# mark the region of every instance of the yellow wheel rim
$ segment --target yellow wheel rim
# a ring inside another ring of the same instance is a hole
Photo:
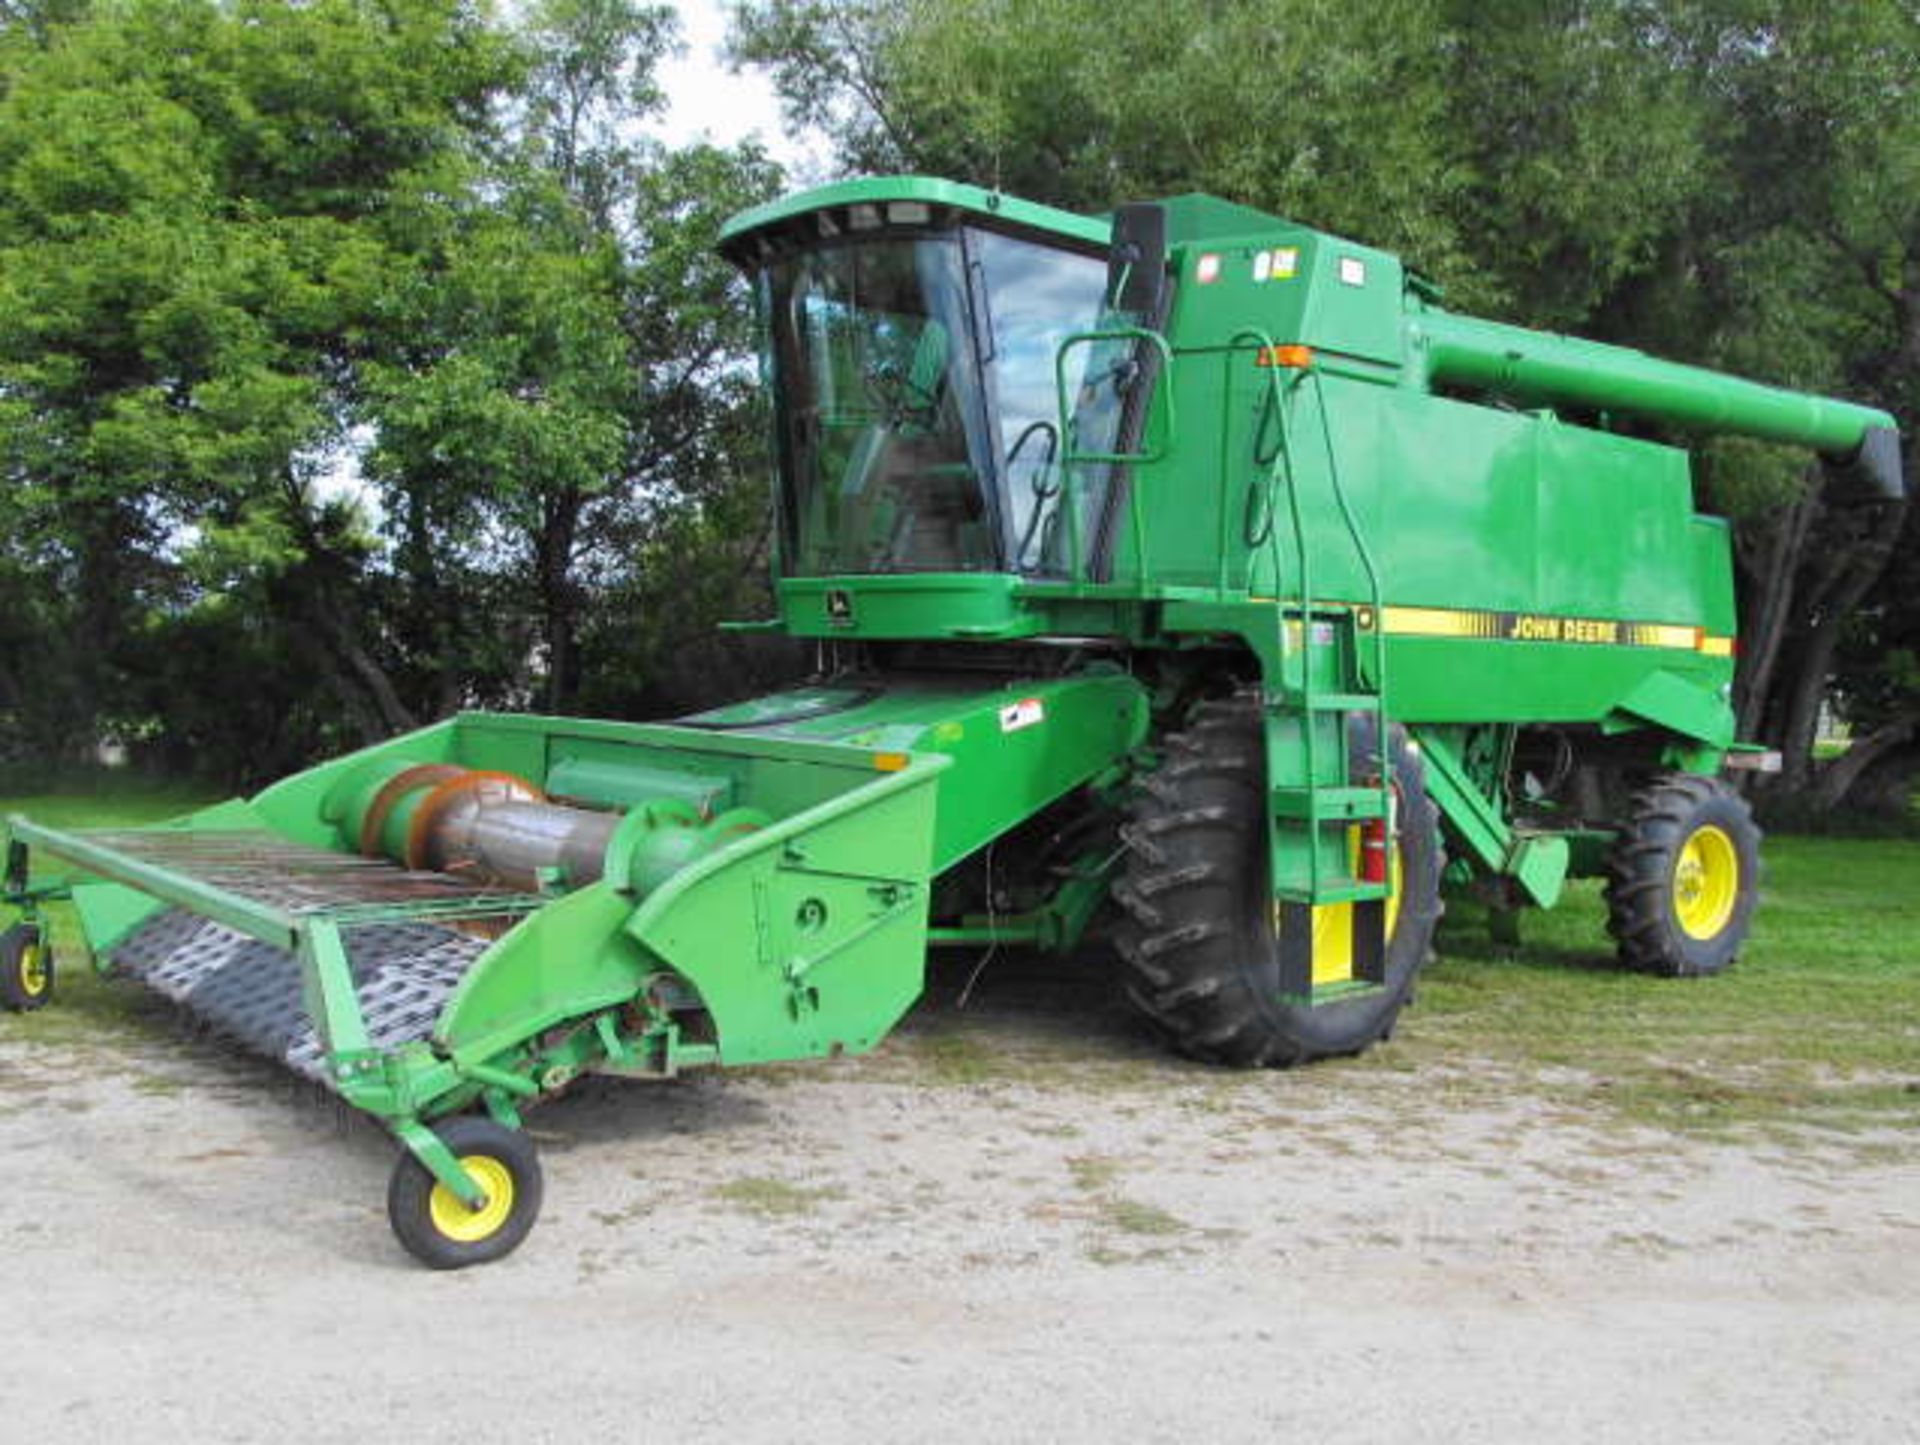
[[[19,958],[19,975],[21,986],[28,997],[38,997],[46,992],[50,982],[46,956],[42,945],[35,941],[25,946]]]
[[[429,1197],[429,1212],[434,1227],[443,1236],[458,1243],[475,1243],[489,1238],[505,1224],[514,1207],[515,1185],[511,1170],[500,1160],[484,1155],[461,1156],[460,1163],[486,1194],[486,1201],[479,1209],[471,1209],[444,1185],[436,1182]]]
[[[1695,940],[1710,940],[1723,931],[1733,915],[1740,889],[1740,861],[1731,835],[1716,825],[1702,825],[1687,838],[1676,860],[1673,881],[1673,909],[1682,931]]]

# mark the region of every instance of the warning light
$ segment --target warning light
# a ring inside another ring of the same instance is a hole
[[[1260,348],[1256,356],[1256,365],[1265,368],[1275,367],[1300,370],[1310,369],[1313,363],[1313,353],[1310,347],[1300,344],[1281,344]]]
[[[909,767],[910,759],[907,754],[899,752],[880,752],[873,755],[873,766],[879,772],[899,772]]]

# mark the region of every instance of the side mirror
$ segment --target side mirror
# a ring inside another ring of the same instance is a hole
[[[1106,296],[1109,311],[1127,314],[1146,327],[1159,325],[1167,291],[1167,228],[1165,211],[1156,203],[1136,203],[1119,206],[1114,213]]]

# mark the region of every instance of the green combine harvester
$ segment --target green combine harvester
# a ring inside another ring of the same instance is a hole
[[[1711,975],[1734,960],[1755,908],[1759,834],[1721,770],[1764,759],[1736,742],[1729,702],[1736,623],[1727,524],[1695,511],[1687,454],[1645,432],[1730,433],[1811,447],[1860,488],[1901,496],[1899,434],[1888,414],[1456,314],[1395,256],[1202,195],[1083,218],[960,184],[909,178],[837,183],[738,216],[721,244],[756,287],[778,452],[778,620],[757,626],[816,642],[821,666],[806,686],[661,724],[469,713],[299,773],[259,793],[156,827],[97,833],[11,819],[0,1000],[38,1008],[54,985],[42,906],[70,895],[96,965],[139,981],[384,1122],[401,1144],[388,1206],[400,1242],[437,1268],[498,1259],[526,1237],[543,1189],[523,1115],[588,1071],[641,1075],[871,1050],[920,997],[929,947],[1018,945],[1059,952],[1111,937],[1116,980],[1174,1048],[1224,1066],[1284,1066],[1358,1052],[1387,1037],[1430,950],[1443,884],[1473,885],[1503,911],[1554,904],[1569,877],[1602,875],[1621,964],[1672,976]],[[29,880],[30,849],[66,872]]]

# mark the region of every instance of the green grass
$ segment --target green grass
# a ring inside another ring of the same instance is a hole
[[[55,827],[108,827],[159,822],[221,799],[203,787],[164,783],[134,775],[119,779],[105,774],[98,780],[66,791],[8,794],[0,791],[0,818],[16,812],[26,813],[36,821]]]
[[[769,1176],[744,1176],[717,1185],[710,1191],[715,1198],[743,1212],[766,1218],[794,1217],[813,1213],[823,1204],[845,1198],[845,1190],[837,1186],[807,1187]]]
[[[1440,960],[1422,979],[1418,1007],[1401,1038],[1414,1063],[1471,1054],[1535,1075],[1564,1071],[1574,1080],[1548,1089],[1569,1102],[1597,1103],[1629,1121],[1702,1128],[1757,1122],[1912,1126],[1920,1121],[1920,841],[1777,837],[1766,844],[1767,873],[1753,937],[1734,968],[1710,980],[1667,980],[1622,973],[1613,967],[1598,884],[1576,883],[1558,909],[1525,916],[1520,949],[1500,949],[1488,940],[1483,909],[1453,899],[1439,939]]]
[[[76,1046],[103,1041],[138,1017],[165,1016],[165,1006],[142,990],[103,983],[86,965],[77,921],[69,904],[53,904],[46,911],[57,963],[57,997],[49,1007],[32,1014],[6,1017],[0,1037]],[[52,827],[116,827],[160,822],[219,800],[204,789],[159,783],[136,777],[115,780],[104,777],[98,782],[60,792],[0,795],[0,819],[20,812]],[[35,862],[36,880],[59,870]]]
[[[1182,1219],[1159,1206],[1123,1195],[1118,1189],[1122,1170],[1120,1161],[1106,1156],[1088,1155],[1069,1158],[1067,1162],[1070,1180],[1076,1189],[1088,1196],[1097,1221],[1108,1231],[1122,1235],[1161,1237],[1185,1234],[1192,1228]],[[1102,1263],[1120,1262],[1126,1257],[1114,1253],[1106,1246],[1096,1246],[1109,1257],[1095,1260]]]

